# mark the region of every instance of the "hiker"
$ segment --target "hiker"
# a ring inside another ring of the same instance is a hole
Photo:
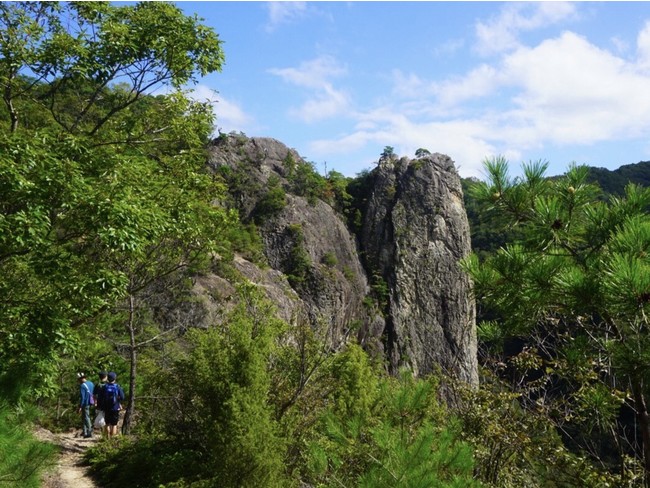
[[[118,434],[117,426],[119,419],[119,413],[122,407],[120,402],[124,401],[125,397],[123,389],[116,382],[116,372],[109,372],[107,375],[107,382],[104,386],[101,392],[101,398],[100,403],[104,411],[107,433],[109,438]]]
[[[94,388],[94,384],[90,381],[86,379],[86,375],[81,371],[77,376],[80,387],[80,399],[78,412],[81,414],[82,419],[83,437],[86,438],[91,438],[93,434],[93,428],[90,415],[90,406],[94,404],[93,392]]]
[[[100,371],[98,375],[99,377],[99,382],[94,386],[93,395],[96,401],[96,417],[94,423],[94,427],[100,429],[102,434],[102,438],[106,436],[107,432],[105,421],[105,417],[104,408],[101,403],[102,395],[102,391],[107,381],[107,377],[108,373],[105,371]]]

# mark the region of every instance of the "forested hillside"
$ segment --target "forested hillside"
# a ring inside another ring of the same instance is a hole
[[[608,170],[604,168],[592,167],[589,168],[588,181],[598,184],[605,193],[620,196],[624,195],[625,187],[630,183],[634,183],[645,187],[650,185],[650,162],[644,161],[638,163],[624,165],[615,170]]]
[[[80,429],[78,373],[115,372],[126,394],[120,413],[121,435],[98,442],[84,454],[99,487],[551,487],[646,487],[650,462],[650,422],[646,406],[650,366],[648,328],[650,222],[647,215],[650,189],[634,186],[612,199],[591,184],[587,168],[571,168],[563,178],[545,179],[543,165],[530,165],[521,180],[510,179],[503,159],[486,162],[488,182],[463,182],[479,255],[464,255],[466,224],[458,177],[451,158],[420,149],[414,159],[398,158],[388,146],[373,169],[354,178],[316,172],[313,165],[286,151],[272,157],[265,149],[282,147],[234,135],[211,140],[214,124],[211,106],[193,101],[188,90],[200,76],[222,69],[225,48],[217,33],[170,3],[2,2],[0,10],[0,314],[0,486],[36,487],[57,456],[55,449],[32,436],[35,424],[56,431]],[[317,244],[319,227],[335,237],[353,235],[345,251]],[[474,298],[480,311],[478,372],[475,357]],[[360,287],[364,293],[349,310],[339,310],[349,294]],[[351,256],[367,237],[361,265]],[[466,306],[462,313],[451,307],[454,300]]]

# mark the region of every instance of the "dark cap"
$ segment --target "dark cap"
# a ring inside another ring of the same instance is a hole
[[[80,379],[84,378],[86,377],[85,373],[81,372],[78,372],[77,374],[77,378]]]
[[[109,374],[105,371],[100,371],[98,374],[99,377],[102,378],[107,376]]]
[[[109,372],[107,376],[109,381],[115,381],[116,377],[117,376],[115,372]]]

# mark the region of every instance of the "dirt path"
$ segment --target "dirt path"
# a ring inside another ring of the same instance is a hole
[[[39,439],[53,443],[61,448],[58,461],[52,471],[48,473],[44,476],[43,483],[43,488],[98,488],[88,474],[88,468],[82,465],[82,461],[83,452],[99,438],[84,439],[82,436],[74,437],[79,433],[74,431],[65,433],[55,434],[44,429],[39,429],[34,433]]]

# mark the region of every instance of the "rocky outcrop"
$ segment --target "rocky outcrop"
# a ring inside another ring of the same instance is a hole
[[[360,242],[367,259],[367,265],[384,279],[389,293],[386,311],[387,357],[393,371],[402,365],[407,365],[417,373],[428,373],[439,367],[446,372],[472,383],[477,383],[475,311],[470,282],[459,266],[459,260],[471,252],[468,223],[463,203],[463,196],[459,177],[450,158],[440,154],[432,154],[412,161],[405,158],[383,157],[374,172],[374,186],[367,206]]]
[[[232,202],[244,221],[255,222],[263,243],[263,251],[270,270],[264,270],[241,258],[236,259],[236,266],[245,277],[261,285],[278,305],[284,319],[290,321],[303,316],[335,349],[354,336],[367,348],[384,356],[391,372],[406,365],[418,374],[426,374],[438,368],[471,383],[477,383],[475,316],[469,281],[458,266],[458,260],[470,252],[469,231],[459,178],[450,157],[435,154],[412,160],[385,155],[368,177],[371,183],[367,194],[358,196],[364,202],[358,234],[353,234],[340,214],[313,192],[309,177],[316,173],[295,151],[272,139],[229,135],[216,139],[210,147],[209,166],[227,180]]]
[[[243,220],[256,220],[264,245],[264,252],[269,266],[287,276],[300,302],[291,306],[297,317],[306,316],[313,327],[321,330],[332,347],[337,348],[359,329],[369,330],[368,323],[373,320],[373,313],[364,304],[368,286],[364,270],[359,259],[355,239],[340,216],[327,204],[316,198],[291,194],[300,183],[300,165],[307,165],[297,153],[275,140],[267,138],[247,138],[240,136],[227,136],[214,141],[210,149],[209,165],[226,177],[235,203]],[[268,189],[275,186],[283,189],[283,205],[270,212],[259,214],[260,203],[268,194]],[[267,286],[267,292],[271,298],[279,293]]]

